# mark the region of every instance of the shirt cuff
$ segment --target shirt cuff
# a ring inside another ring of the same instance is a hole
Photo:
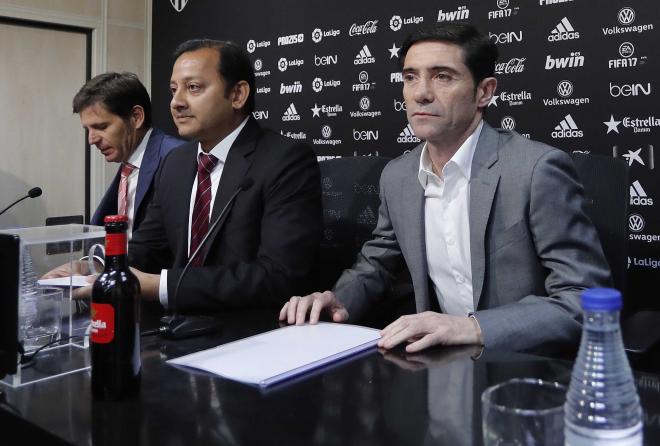
[[[162,306],[166,309],[168,309],[168,303],[167,280],[167,269],[161,270],[159,286],[159,300]]]

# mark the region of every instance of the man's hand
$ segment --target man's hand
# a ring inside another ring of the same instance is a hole
[[[159,301],[159,296],[160,274],[153,274],[145,273],[135,268],[131,267],[130,269],[140,282],[141,292],[141,296],[144,300],[151,301]]]
[[[279,317],[280,322],[286,320],[288,324],[292,324],[303,325],[309,310],[309,322],[313,324],[317,323],[319,319],[321,311],[325,310],[334,322],[344,322],[348,320],[348,313],[346,309],[331,291],[326,291],[322,293],[318,292],[305,296],[294,296],[282,307]]]
[[[434,345],[448,345],[483,344],[481,331],[476,319],[469,317],[447,315],[428,311],[420,314],[402,316],[394,322],[386,327],[381,332],[381,338],[378,343],[380,348],[390,349],[405,341],[410,343],[405,350],[410,353],[419,351]]]
[[[62,265],[51,270],[42,276],[41,279],[46,279],[66,277],[77,275],[77,276],[90,274],[89,271],[88,265],[86,261],[73,261]]]

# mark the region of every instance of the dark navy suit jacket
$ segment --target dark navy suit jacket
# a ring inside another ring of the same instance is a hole
[[[147,144],[139,171],[138,181],[135,198],[133,221],[133,233],[137,230],[145,216],[147,208],[153,194],[153,182],[154,176],[163,159],[174,148],[186,142],[185,141],[168,135],[157,129],[153,128]],[[115,215],[118,211],[118,190],[120,178],[120,167],[94,214],[90,222],[93,225],[103,226],[103,220],[106,215]]]

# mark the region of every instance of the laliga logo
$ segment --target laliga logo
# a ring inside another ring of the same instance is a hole
[[[170,2],[173,7],[177,12],[181,12],[184,9],[188,2],[188,0],[170,0]]]
[[[323,34],[321,29],[319,28],[315,28],[312,33],[312,39],[314,43],[318,43],[322,40]]]
[[[249,40],[247,44],[247,50],[249,53],[253,53],[254,52],[256,48],[256,44],[255,40]]]
[[[396,31],[400,30],[402,25],[402,18],[397,15],[393,15],[389,23],[391,30]]]

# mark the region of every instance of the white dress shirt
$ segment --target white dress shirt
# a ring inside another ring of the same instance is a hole
[[[211,183],[211,200],[209,209],[212,211],[214,204],[217,190],[228,154],[231,147],[248,120],[247,116],[241,123],[241,124],[222,140],[208,153],[218,158],[218,162],[214,168],[210,175]],[[167,276],[167,269],[161,271],[159,286],[159,299],[162,305],[167,309],[168,303]],[[190,230],[197,189],[197,174],[192,186],[189,209],[188,234],[188,250],[189,252],[191,235]],[[200,153],[207,153],[202,150],[201,144],[198,144],[197,159]]]
[[[127,208],[126,213],[128,217],[127,237],[129,241],[132,236],[135,206],[135,199],[139,174],[139,170],[141,165],[148,141],[152,132],[151,127],[146,133],[137,147],[126,162],[134,166],[134,168],[131,173],[127,178],[128,189],[127,192]],[[120,205],[118,195],[118,210]]]
[[[422,149],[418,178],[425,194],[425,227],[426,255],[430,277],[441,309],[445,314],[467,316],[474,311],[470,249],[469,198],[470,188],[471,166],[478,139],[483,125],[483,120],[442,169],[441,176],[436,175],[426,146]]]

